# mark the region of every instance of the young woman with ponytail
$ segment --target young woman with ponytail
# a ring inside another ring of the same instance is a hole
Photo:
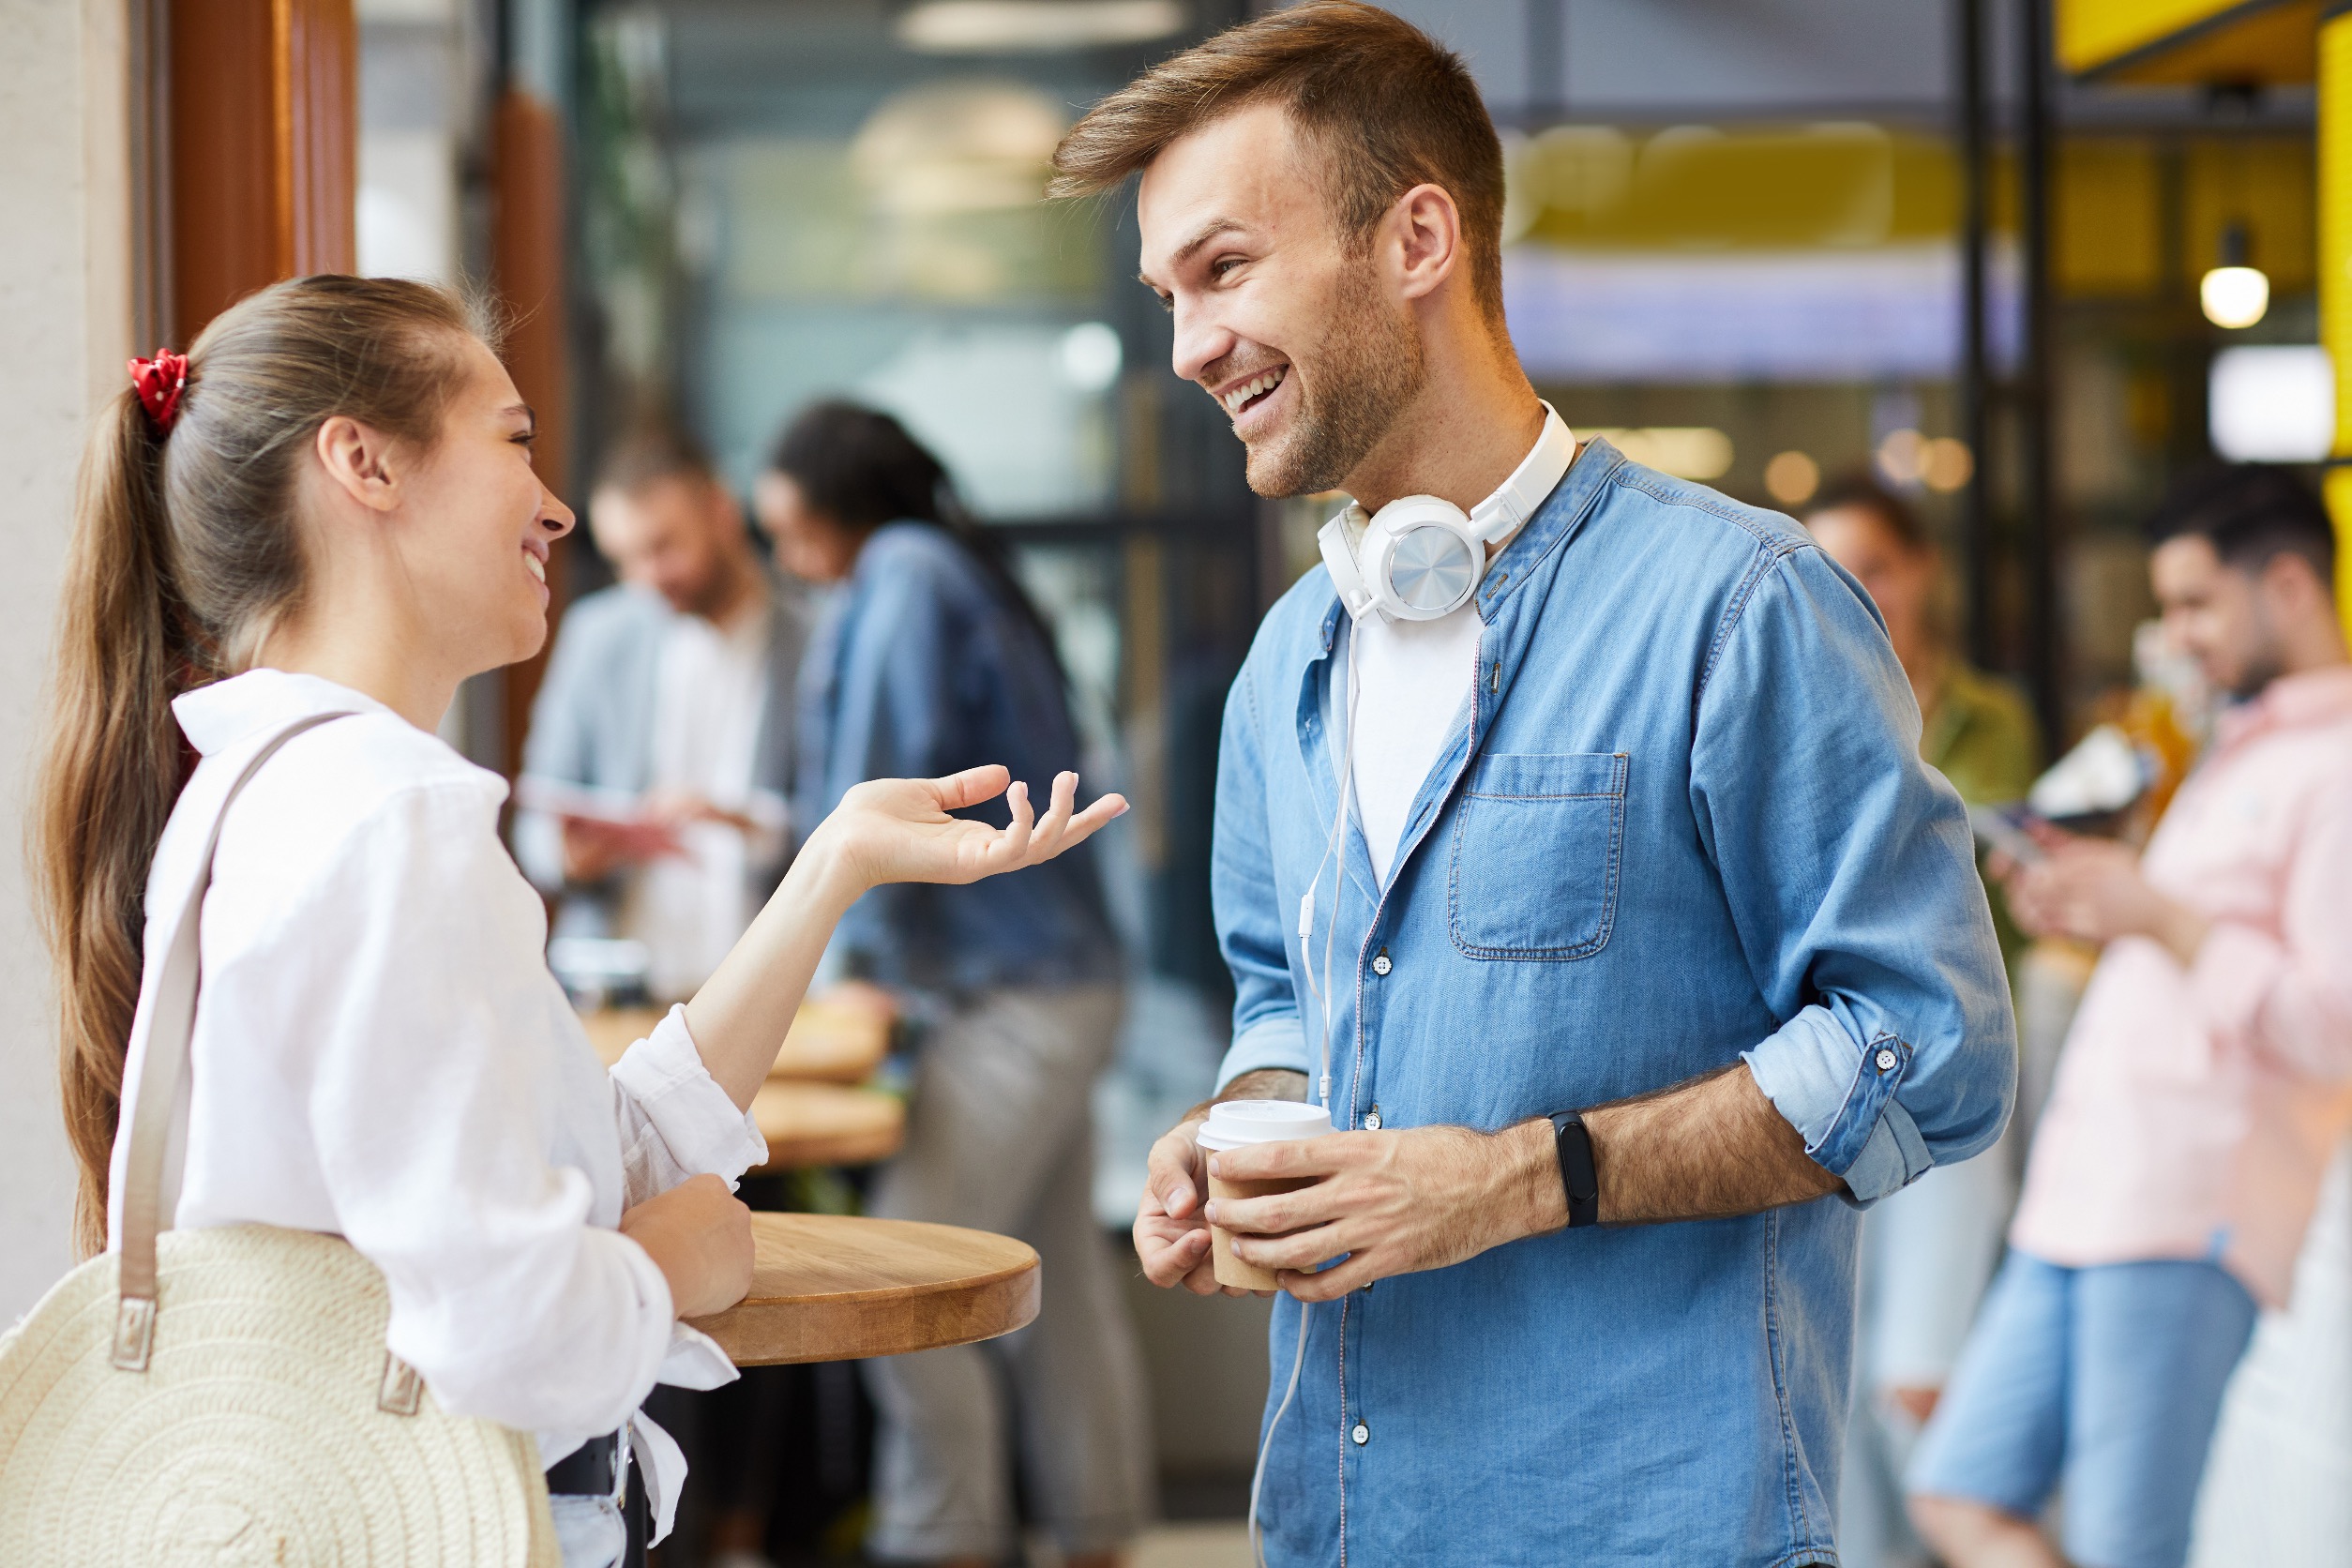
[[[964,882],[1048,860],[1124,809],[1114,795],[1075,811],[1075,775],[1061,775],[1041,820],[1003,768],[862,786],[810,835],[778,892],[709,984],[606,1074],[543,962],[544,912],[496,836],[504,783],[462,761],[433,733],[460,680],[534,655],[547,635],[546,555],[574,520],[531,469],[533,419],[468,308],[439,289],[327,276],[280,283],[228,309],[180,356],[139,362],[93,438],[83,473],[55,662],[54,717],[37,805],[36,864],[60,987],[65,1116],[82,1173],[80,1231],[86,1251],[106,1242],[118,1108],[141,1066],[125,1052],[158,954],[143,952],[147,912],[179,908],[230,782],[264,745],[308,716],[340,715],[287,741],[227,812],[202,918],[202,967],[173,1221],[181,1227],[260,1223],[341,1234],[384,1272],[392,1304],[387,1341],[446,1409],[538,1433],[569,1568],[642,1560],[642,1507],[569,1477],[582,1454],[610,1464],[626,1431],[661,1462],[643,1484],[665,1513],[683,1468],[636,1409],[657,1378],[705,1386],[732,1375],[716,1347],[675,1322],[731,1304],[749,1284],[752,1242],[731,1182],[765,1153],[747,1113],[837,919],[867,888],[891,881]],[[949,815],[1003,793],[1012,812],[1004,830]]]

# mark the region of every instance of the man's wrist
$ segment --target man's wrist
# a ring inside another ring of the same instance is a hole
[[[1505,1130],[1497,1137],[1504,1145],[1505,1158],[1500,1163],[1508,1210],[1519,1215],[1521,1235],[1543,1235],[1566,1228],[1570,1218],[1560,1176],[1553,1123],[1547,1118],[1539,1118]]]
[[[1590,1227],[1598,1223],[1599,1185],[1596,1153],[1590,1131],[1579,1112],[1554,1113],[1548,1120],[1554,1133],[1556,1159],[1570,1227]]]

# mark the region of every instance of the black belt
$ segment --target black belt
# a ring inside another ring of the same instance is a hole
[[[625,1431],[596,1436],[545,1471],[550,1495],[611,1497],[622,1471],[626,1436]],[[618,1568],[644,1568],[651,1531],[650,1513],[641,1476],[631,1470],[621,1507],[627,1543]]]
[[[614,1496],[620,1477],[625,1433],[613,1432],[590,1439],[577,1450],[546,1470],[547,1489],[553,1495],[578,1495],[609,1498]]]

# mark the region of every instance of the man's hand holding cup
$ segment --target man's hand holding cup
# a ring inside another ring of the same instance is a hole
[[[1155,1143],[1133,1235],[1147,1278],[1165,1288],[1180,1284],[1196,1294],[1270,1294],[1280,1286],[1274,1273],[1234,1256],[1229,1231],[1211,1228],[1202,1217],[1204,1198],[1224,1203],[1293,1191],[1314,1179],[1231,1180],[1211,1173],[1209,1156],[1216,1151],[1315,1138],[1333,1131],[1329,1114],[1323,1108],[1289,1100],[1239,1100],[1220,1103],[1182,1123]]]

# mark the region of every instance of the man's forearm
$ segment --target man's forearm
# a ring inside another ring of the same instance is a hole
[[[1244,1100],[1282,1100],[1305,1101],[1309,1093],[1306,1074],[1285,1069],[1264,1068],[1239,1075],[1217,1094],[1193,1108],[1183,1120],[1189,1121],[1206,1116],[1211,1107],[1219,1102]]]
[[[1802,1138],[1766,1097],[1744,1064],[1735,1065],[1652,1094],[1586,1110],[1581,1117],[1591,1138],[1599,1184],[1599,1219],[1606,1224],[1650,1223],[1745,1214],[1818,1198],[1842,1186],[1842,1181],[1806,1155]]]
[[[1599,1184],[1599,1219],[1606,1224],[1634,1224],[1731,1216],[1808,1200],[1837,1189],[1842,1182],[1805,1154],[1802,1138],[1764,1094],[1743,1064],[1736,1065],[1654,1093],[1585,1110],[1582,1118],[1592,1139]],[[1538,1120],[1486,1136],[1456,1131],[1478,1141],[1483,1213],[1500,1215],[1512,1234],[1545,1234],[1567,1223],[1550,1123]],[[1239,1076],[1214,1099],[1192,1108],[1185,1121],[1204,1116],[1215,1102],[1247,1099],[1306,1099],[1307,1075],[1284,1069],[1261,1069]]]

